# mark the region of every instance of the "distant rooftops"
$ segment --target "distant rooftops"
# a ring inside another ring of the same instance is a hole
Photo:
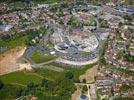
[[[134,13],[134,7],[130,6],[118,5],[116,7],[117,10],[128,13]]]

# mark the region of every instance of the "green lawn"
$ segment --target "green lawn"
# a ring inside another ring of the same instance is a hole
[[[34,69],[37,71],[35,72],[41,75],[47,79],[48,78],[50,80],[54,80],[52,81],[63,78],[64,77],[66,72],[68,72],[68,71],[73,73],[75,79],[78,79],[80,75],[81,75],[85,73],[87,69],[91,68],[97,64],[97,63],[92,64],[88,65],[84,66],[86,67],[83,66],[83,68],[73,68],[66,66],[62,66],[58,64],[54,63],[49,63],[51,64],[47,64],[47,66],[53,66],[57,67],[62,68],[64,69],[64,73],[63,71],[62,73],[47,69],[42,69],[44,68],[38,69]]]
[[[31,59],[36,63],[41,63],[46,62],[52,60],[56,58],[55,56],[49,54],[45,55],[41,54],[39,51],[35,51],[32,56]]]
[[[62,66],[58,64],[54,63],[46,64],[49,66],[53,66],[61,68],[65,69],[64,70],[64,72],[60,73],[52,70],[46,69],[40,68],[42,69],[34,69],[37,71],[35,72],[41,75],[47,79],[48,78],[50,80],[54,80],[52,81],[63,78],[64,77],[66,72],[68,72],[68,71],[73,73],[74,77],[74,79],[78,79],[80,75],[84,74],[85,73],[87,69],[91,68],[97,64],[97,63],[92,64],[88,65],[84,66],[86,67],[83,66],[83,68],[73,68],[66,66]]]
[[[20,85],[18,84],[22,85],[20,84],[25,85],[26,85],[31,82],[37,83],[41,81],[42,79],[42,77],[35,73],[27,73],[23,71],[16,71],[18,72],[14,72],[6,75],[0,76],[0,80],[4,82],[6,84],[11,84],[18,85],[16,84]]]
[[[91,64],[84,66],[86,67],[82,66],[84,67],[79,69],[75,68],[66,68],[67,71],[71,71],[74,75],[75,78],[79,78],[79,76],[83,74],[90,68],[94,67],[97,63],[93,63],[95,64]]]
[[[50,65],[54,66],[59,67],[64,69],[66,73],[67,72],[69,71],[73,73],[74,77],[75,78],[79,78],[79,76],[85,73],[87,69],[91,68],[97,64],[98,63],[91,64],[84,66],[81,68],[74,68],[66,66],[63,66],[55,63],[51,63],[47,65],[52,66]]]
[[[63,78],[64,77],[64,73],[65,72],[61,73],[51,70],[45,69],[41,68],[43,69],[35,69],[37,73],[41,75],[47,79],[50,80],[54,81],[54,80]]]

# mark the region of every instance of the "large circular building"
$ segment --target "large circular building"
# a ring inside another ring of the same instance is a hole
[[[62,25],[58,24],[54,29],[54,31],[52,35],[51,36],[52,43],[54,44],[54,47],[59,58],[56,61],[56,62],[61,63],[72,65],[80,66],[89,64],[94,63],[97,61],[98,61],[98,49],[100,44],[98,39],[96,33],[91,31],[90,29],[93,27],[96,27],[95,24],[93,24],[95,21],[90,13],[83,13],[78,12],[80,13],[74,13],[72,17],[62,18],[64,19],[71,18],[70,19],[70,20],[68,19],[68,22],[65,20],[66,24]],[[69,22],[69,24],[67,23]]]
[[[57,54],[59,57],[60,58],[56,60],[56,62],[61,63],[72,65],[80,66],[90,64],[95,62],[98,61],[98,54],[96,52],[99,46],[99,42],[97,38],[95,33],[90,32],[89,30],[85,30],[77,29],[78,28],[72,29],[69,33],[64,27],[60,27],[58,28],[57,28],[55,32],[52,35],[52,41],[54,45],[55,51],[56,49]]]

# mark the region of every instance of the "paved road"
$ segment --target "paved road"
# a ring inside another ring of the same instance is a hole
[[[65,69],[54,66],[51,65],[51,66],[46,65],[55,61],[55,59],[53,60],[39,64],[32,64],[31,66],[34,68],[44,68],[58,72],[63,72],[64,70]]]
[[[42,63],[38,64],[32,64],[31,66],[35,68],[37,68],[44,65],[51,63],[55,61],[55,60],[56,59],[52,60]]]

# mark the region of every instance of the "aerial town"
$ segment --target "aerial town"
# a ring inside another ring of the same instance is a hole
[[[0,99],[3,100],[134,100],[134,0],[63,0],[13,0],[0,0]]]

